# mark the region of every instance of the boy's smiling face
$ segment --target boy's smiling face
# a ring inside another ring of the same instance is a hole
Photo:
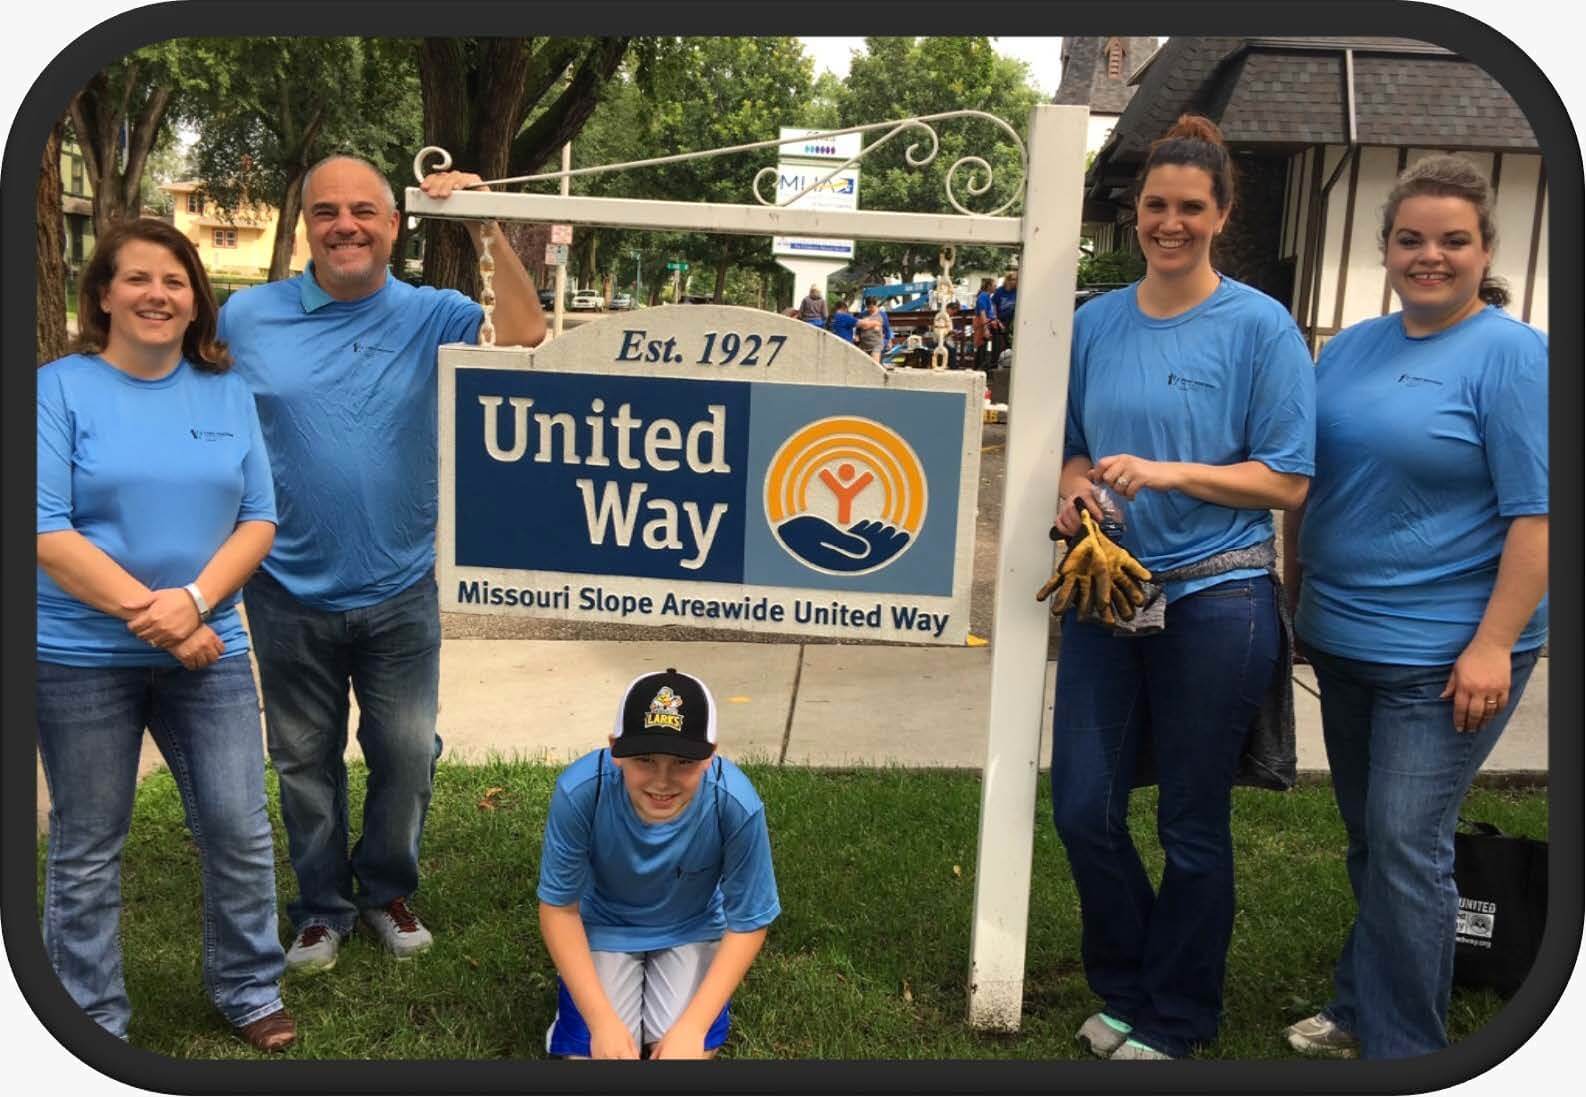
[[[687,806],[698,791],[710,759],[692,760],[669,754],[656,753],[623,757],[613,757],[613,761],[620,769],[627,794],[637,814],[646,823],[664,823],[677,817]]]

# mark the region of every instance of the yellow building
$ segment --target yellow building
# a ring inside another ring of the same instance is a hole
[[[278,224],[278,210],[269,204],[259,203],[224,214],[206,196],[199,181],[164,184],[160,189],[173,195],[173,225],[195,244],[205,267],[212,277],[223,280],[226,275],[260,278],[267,276]],[[289,267],[293,273],[303,270],[310,256],[303,224],[298,219]]]
[[[93,252],[94,244],[92,189],[87,175],[84,156],[75,141],[68,139],[62,142],[61,156],[62,206],[68,275],[68,281],[74,281],[87,256]]]

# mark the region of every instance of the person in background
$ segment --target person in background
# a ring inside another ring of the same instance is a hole
[[[1548,568],[1548,348],[1546,335],[1506,315],[1507,289],[1489,273],[1496,239],[1492,189],[1485,174],[1464,158],[1439,154],[1410,166],[1390,193],[1379,230],[1385,268],[1401,310],[1351,326],[1328,341],[1317,363],[1317,467],[1309,500],[1286,518],[1290,595],[1298,597],[1296,629],[1318,677],[1325,741],[1337,804],[1348,834],[1347,869],[1358,912],[1335,967],[1332,999],[1321,1012],[1284,1030],[1289,1045],[1305,1053],[1383,1059],[1427,1054],[1445,1047],[1458,911],[1453,838],[1463,797],[1518,705],[1545,639]]]
[[[827,318],[827,306],[818,285],[812,284],[806,297],[801,301],[798,311],[798,318],[817,327],[825,327]]]
[[[870,297],[865,299],[866,313],[855,325],[855,340],[859,348],[871,356],[872,360],[879,364],[884,350],[890,345],[890,326],[882,309],[880,298]]]
[[[1216,271],[1212,243],[1228,223],[1236,199],[1232,159],[1213,122],[1187,114],[1150,148],[1135,185],[1136,232],[1147,270],[1141,281],[1097,298],[1076,313],[1057,526],[1070,537],[1081,529],[1080,507],[1102,520],[1097,490],[1103,487],[1126,513],[1121,545],[1152,573],[1167,603],[1163,628],[1141,635],[1064,615],[1055,695],[1051,776],[1054,817],[1081,900],[1083,970],[1102,1007],[1075,1034],[1093,1054],[1117,1060],[1185,1057],[1217,1036],[1235,909],[1231,795],[1239,760],[1272,690],[1284,696],[1286,651],[1274,570],[1272,509],[1292,509],[1304,500],[1313,466],[1314,386],[1311,356],[1284,305]],[[1147,875],[1126,824],[1129,793],[1144,739],[1149,739],[1159,788],[1156,828],[1167,862],[1158,888]]]
[[[340,944],[360,920],[399,959],[425,951],[434,939],[410,905],[419,884],[420,842],[441,744],[436,728],[441,635],[434,544],[437,509],[437,348],[444,343],[477,341],[483,309],[456,291],[409,285],[387,269],[400,218],[386,177],[362,158],[336,154],[312,166],[302,182],[303,212],[312,260],[301,276],[240,291],[228,299],[219,319],[240,373],[255,393],[281,511],[279,537],[244,593],[257,648],[270,753],[279,778],[281,810],[299,894],[287,907],[296,933],[286,959],[293,971],[325,970],[335,965]],[[532,282],[497,225],[493,238],[496,343],[535,346],[544,336],[545,320]],[[346,749],[350,688],[359,703],[358,738],[369,768],[362,833],[349,849]],[[481,182],[473,173],[445,172],[428,175],[420,186],[435,199]],[[483,247],[479,226],[468,225],[476,248]]]
[[[991,298],[991,305],[995,315],[995,325],[993,329],[992,355],[993,363],[999,362],[1003,351],[1010,348],[1016,307],[1017,285],[1017,271],[1010,271],[1005,274],[1002,285],[993,292]]]
[[[829,330],[834,336],[847,343],[852,343],[856,340],[854,336],[857,319],[850,310],[847,302],[840,300],[834,304],[834,312],[831,318]]]
[[[975,301],[973,320],[973,344],[975,355],[975,369],[980,370],[986,369],[988,357],[995,363],[995,358],[989,354],[993,341],[992,335],[996,321],[995,312],[992,305],[992,294],[994,287],[994,280],[989,277],[983,277]]]
[[[217,336],[215,299],[193,243],[164,221],[141,219],[116,223],[101,236],[81,278],[76,353],[42,366],[37,377],[37,734],[50,800],[42,931],[50,963],[68,993],[102,1028],[125,1040],[130,1016],[119,935],[122,850],[131,825],[142,736],[147,726],[175,779],[201,870],[201,963],[207,995],[244,1041],[260,1051],[278,1052],[296,1040],[296,1025],[283,1006],[272,834],[266,807],[262,732],[236,592],[272,546],[276,519],[272,480],[254,401]]]

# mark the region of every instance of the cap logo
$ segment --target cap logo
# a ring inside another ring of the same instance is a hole
[[[663,727],[679,733],[683,731],[683,718],[679,711],[684,700],[668,686],[663,686],[651,701],[643,723],[644,728]]]

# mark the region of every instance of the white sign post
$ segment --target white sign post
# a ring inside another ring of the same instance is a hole
[[[1042,106],[1032,111],[1019,273],[1021,307],[1015,313],[1012,371],[985,766],[976,869],[969,986],[969,1021],[976,1027],[1013,1031],[1020,1026],[1033,847],[1033,827],[1052,823],[1034,820],[1049,612],[1033,595],[1050,574],[1055,551],[1047,535],[1055,515],[1066,407],[1088,111],[1070,107]]]

